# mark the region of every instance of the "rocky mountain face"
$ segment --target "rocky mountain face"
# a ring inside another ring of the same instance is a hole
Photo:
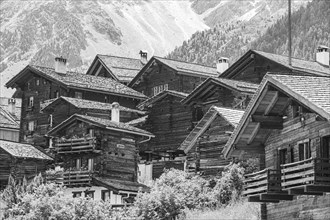
[[[163,1],[157,0],[126,0],[122,1],[102,0],[91,0],[87,1],[73,0],[57,0],[37,1],[15,0],[1,0],[0,6],[0,96],[10,96],[14,91],[5,89],[3,85],[14,75],[18,73],[24,66],[31,62],[39,65],[54,66],[54,57],[61,55],[68,58],[69,68],[75,70],[84,72],[96,54],[108,54],[139,58],[138,52],[142,49],[149,51],[149,57],[153,55],[164,56],[191,37],[214,30],[220,31],[228,39],[237,35],[243,29],[254,34],[243,36],[244,40],[248,42],[260,35],[262,31],[275,22],[279,17],[285,13],[286,7],[282,0],[248,0],[244,1],[238,0],[185,0],[179,1],[167,0]],[[230,44],[230,41],[211,37],[200,38],[200,41],[219,41],[218,45]],[[297,1],[294,8],[304,5],[306,1]],[[185,56],[180,53],[172,57],[181,59]],[[198,62],[202,61],[197,57],[188,60]],[[195,52],[189,49],[189,53]]]

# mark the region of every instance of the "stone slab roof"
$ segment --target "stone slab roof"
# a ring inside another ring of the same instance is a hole
[[[49,103],[48,101],[46,105],[44,105],[42,110],[46,110],[55,106],[61,102],[62,101],[69,103],[77,108],[82,109],[93,109],[107,111],[111,111],[112,107],[112,103],[106,103],[93,101],[82,99],[67,97],[61,96],[60,98],[54,99],[50,102]],[[129,108],[123,106],[119,106],[119,110],[126,112],[131,112],[143,115],[147,112]]]
[[[19,80],[24,78],[25,70],[30,70],[50,80],[57,81],[65,87],[91,91],[95,92],[99,92],[121,96],[139,99],[146,99],[147,97],[141,93],[134,90],[110,78],[101,77],[83,74],[75,72],[69,72],[69,71],[65,74],[61,74],[56,72],[53,68],[44,67],[32,65],[28,65],[25,69],[11,79],[6,85],[8,87],[14,87],[14,84]]]
[[[120,80],[118,81],[131,81],[138,73],[142,68],[144,66],[141,61],[140,59],[137,59],[125,57],[121,57],[109,55],[100,55],[100,54],[96,56],[100,59],[100,60],[106,67],[112,73]]]
[[[29,158],[36,159],[49,160],[53,160],[53,159],[44,153],[39,150],[35,147],[29,144],[26,144],[9,141],[0,140],[0,148],[1,148],[11,155],[11,156],[19,158]]]
[[[64,121],[48,132],[48,135],[51,135],[63,127],[68,123],[69,123],[73,120],[79,119],[83,121],[88,121],[86,122],[91,123],[104,128],[106,129],[119,131],[133,134],[141,136],[154,137],[154,135],[149,132],[129,125],[125,123],[112,121],[110,120],[86,115],[74,114]]]

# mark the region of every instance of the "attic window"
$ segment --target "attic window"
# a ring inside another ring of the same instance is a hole
[[[161,85],[153,87],[153,94],[154,96],[162,92],[163,91],[168,90],[168,84],[164,84],[162,85]]]
[[[38,79],[36,79],[36,85],[39,86],[40,84],[40,80]]]

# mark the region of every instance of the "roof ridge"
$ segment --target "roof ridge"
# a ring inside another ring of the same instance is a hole
[[[289,57],[286,55],[280,54],[268,52],[257,50],[251,50],[257,52],[257,53],[262,52],[260,53],[265,53],[275,55],[286,57]],[[290,58],[295,59],[308,62],[315,62],[319,64],[316,60],[310,61],[312,60],[308,60],[301,58],[296,57],[292,57]]]
[[[195,65],[206,67],[216,69],[216,67],[209,66],[201,64],[188,62],[187,61],[183,61],[171,59],[158,56],[152,56],[156,58],[161,58],[162,59],[174,61],[184,63]]]
[[[141,61],[141,60],[137,58],[125,57],[113,55],[107,54],[98,54],[95,56],[103,56],[112,57],[121,58],[134,60]]]
[[[266,75],[269,75],[271,77],[273,75],[278,75],[292,77],[298,76],[299,77],[314,77],[312,78],[316,77],[325,78],[330,78],[330,75],[301,75],[300,73],[296,73],[294,72],[287,74],[289,73],[283,72],[267,72]]]
[[[212,79],[222,79],[235,82],[242,82],[242,83],[254,85],[259,86],[259,84],[258,83],[254,83],[242,80],[231,79],[223,77],[209,77]]]
[[[28,66],[35,68],[35,67],[39,68],[37,67],[42,68],[46,68],[52,70],[56,71],[55,70],[55,68],[53,67],[43,66],[31,64],[28,64]],[[70,70],[66,72],[68,73],[75,73],[79,74],[86,75],[86,74],[80,72],[70,71]]]
[[[246,110],[235,109],[227,107],[222,107],[213,105],[209,108],[215,108],[224,109],[238,111],[244,112]]]

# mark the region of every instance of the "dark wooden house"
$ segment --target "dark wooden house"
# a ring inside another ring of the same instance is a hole
[[[260,83],[267,72],[284,72],[288,74],[315,75],[324,76],[329,75],[329,64],[326,65],[318,61],[308,61],[296,58],[292,58],[292,65],[290,66],[288,61],[288,57],[281,55],[254,50],[249,50],[238,60],[229,67],[229,68],[219,75],[220,77],[227,78],[249,82],[256,83]],[[320,53],[324,53],[317,51],[316,56],[317,58]],[[329,63],[329,55],[327,55],[328,62]]]
[[[239,122],[245,111],[219,107],[211,106],[208,111],[198,123],[182,143],[178,149],[181,150],[186,154],[186,171],[191,172],[200,173],[206,175],[214,175],[222,171],[226,165],[228,165],[230,161],[225,159],[222,154],[222,151],[232,132]]]
[[[169,168],[173,167],[184,170],[184,159],[182,158],[183,154],[178,149],[179,146],[188,134],[191,127],[191,113],[190,109],[183,105],[181,101],[188,94],[170,90],[166,90],[150,98],[138,105],[139,108],[148,112],[148,116],[141,128],[151,132],[155,135],[155,138],[146,143],[140,145],[139,150],[140,148],[141,163],[149,163],[153,160],[152,177],[156,178],[160,176],[164,168]]]
[[[20,180],[24,177],[27,179],[34,177],[40,173],[44,173],[47,168],[47,165],[53,161],[53,159],[33,146],[29,144],[24,144],[10,141],[0,140],[0,189],[5,188],[8,182],[9,175],[12,175],[16,180]]]
[[[61,97],[49,101],[49,102],[45,103],[41,111],[48,114],[52,119],[49,124],[52,128],[57,125],[75,113],[83,115],[87,115],[111,120],[111,111],[113,107],[113,103],[108,103],[92,101],[83,99],[74,98],[61,96]],[[144,116],[147,112],[122,106],[119,106],[120,114],[120,122],[126,122],[134,120]]]
[[[138,151],[137,146],[139,142],[150,140],[154,136],[148,132],[117,121],[84,115],[74,114],[50,131],[47,136],[52,138],[53,147],[56,157],[56,164],[60,165],[64,170],[61,179],[57,179],[57,182],[61,182],[68,187],[68,192],[76,196],[91,196],[96,199],[110,200],[114,204],[121,204],[130,201],[136,195],[139,190],[147,190],[146,186],[137,182],[138,170]]]
[[[163,58],[154,56],[148,62],[139,72],[133,80],[129,84],[129,86],[138,91],[141,92],[150,97],[156,95],[165,90],[171,90],[180,92],[189,93],[208,77],[213,77],[218,75],[216,68],[190,63],[168,59]]]
[[[250,103],[242,119],[230,138],[223,153],[225,157],[234,157],[238,158],[251,157],[258,157],[260,162],[260,171],[246,176],[244,195],[248,196],[249,202],[262,202],[262,219],[323,219],[330,216],[330,195],[325,193],[330,192],[330,76],[309,76],[277,73],[266,75],[256,94]]]
[[[42,67],[31,65],[27,66],[7,83],[6,86],[20,89],[22,96],[22,108],[20,141],[34,143],[39,146],[45,147],[47,144],[43,136],[48,131],[49,125],[49,115],[45,113],[41,112],[41,107],[45,101],[63,96],[78,98],[95,101],[108,103],[119,102],[121,106],[133,108],[142,100],[146,100],[146,96],[110,78],[107,78],[66,71],[66,60],[62,58],[56,58],[55,68]]]
[[[110,55],[102,55],[98,54],[93,61],[88,70],[86,74],[90,75],[108,77],[106,78],[111,78],[121,83],[126,85],[135,77],[145,64],[146,58],[145,59],[141,53],[141,59],[137,59],[125,57],[121,57]]]

